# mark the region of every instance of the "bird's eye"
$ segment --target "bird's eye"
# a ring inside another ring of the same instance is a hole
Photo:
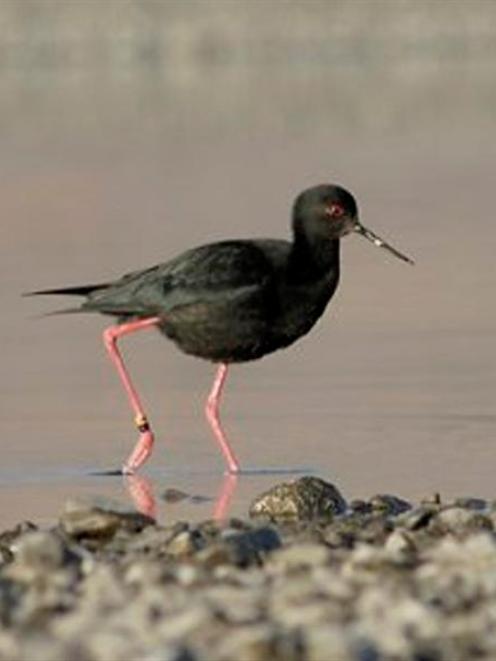
[[[337,203],[333,203],[328,206],[326,206],[325,211],[326,214],[332,218],[339,218],[343,216],[345,212],[343,207]]]

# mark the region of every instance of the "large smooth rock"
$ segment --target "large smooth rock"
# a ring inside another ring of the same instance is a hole
[[[298,521],[322,519],[330,519],[335,515],[343,513],[346,509],[346,501],[334,485],[316,477],[305,477],[292,481],[279,484],[260,495],[252,502],[249,512],[251,517],[263,517],[273,520],[294,520]]]

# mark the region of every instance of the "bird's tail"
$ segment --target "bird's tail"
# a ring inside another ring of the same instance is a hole
[[[101,283],[103,284],[98,284],[67,287],[33,291],[25,293],[22,295],[26,297],[44,295],[72,295],[85,297],[95,291],[104,289],[109,285]],[[65,314],[70,314],[85,313],[95,311],[84,307],[84,302],[83,305],[75,307],[61,309],[42,314],[41,317],[53,316]]]
[[[93,292],[101,289],[105,289],[109,284],[94,284],[92,285],[73,286],[69,287],[41,290],[24,293],[23,296],[53,295],[66,295],[87,296]]]

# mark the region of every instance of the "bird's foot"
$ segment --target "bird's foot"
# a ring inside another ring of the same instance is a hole
[[[146,461],[150,455],[151,455],[154,443],[154,435],[150,429],[141,432],[135,447],[122,468],[122,473],[125,475],[133,475]]]

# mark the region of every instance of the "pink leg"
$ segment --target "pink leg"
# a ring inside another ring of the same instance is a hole
[[[132,474],[144,463],[151,453],[154,441],[154,437],[139,397],[131,382],[129,375],[117,346],[117,341],[121,336],[156,326],[162,320],[158,317],[152,317],[123,324],[112,326],[106,329],[103,335],[106,348],[116,367],[135,415],[135,423],[140,435],[135,447],[124,465],[122,470],[124,474]]]
[[[144,476],[128,474],[124,478],[126,486],[136,509],[140,512],[156,520],[157,512],[156,502],[154,497],[152,483]]]
[[[224,475],[224,480],[221,486],[221,489],[216,501],[213,514],[213,519],[217,521],[222,521],[226,519],[228,514],[230,505],[237,485],[238,477],[236,473],[232,472]]]
[[[228,368],[227,364],[221,363],[218,369],[212,389],[208,397],[205,407],[205,413],[212,430],[227,463],[229,472],[237,474],[240,470],[240,465],[227,439],[219,418],[219,407],[222,391],[227,374]]]

